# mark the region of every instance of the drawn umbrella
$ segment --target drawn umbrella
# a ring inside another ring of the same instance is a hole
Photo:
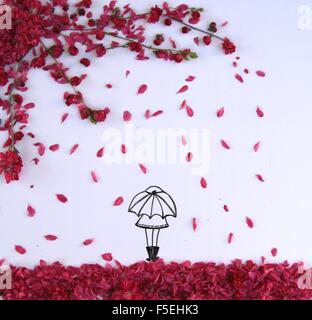
[[[177,210],[175,202],[170,195],[157,186],[152,186],[136,195],[131,202],[128,211],[136,214],[140,219],[136,222],[136,226],[145,229],[146,241],[147,245],[146,249],[148,253],[148,261],[152,261],[158,259],[157,255],[159,250],[158,241],[160,230],[169,227],[166,217],[170,216],[175,217],[177,216]]]

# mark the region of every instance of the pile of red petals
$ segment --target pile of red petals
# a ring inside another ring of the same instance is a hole
[[[174,262],[166,264],[161,260],[152,263],[140,262],[125,267],[115,260],[117,267],[113,267],[108,264],[104,267],[97,264],[86,264],[79,267],[67,267],[59,263],[48,265],[43,261],[32,270],[22,267],[12,267],[13,289],[0,291],[0,295],[7,300],[22,299],[97,300],[118,300],[125,299],[130,300],[151,299],[160,300],[165,299],[218,300],[244,300],[248,299],[275,300],[285,299],[290,300],[307,300],[312,298],[312,290],[300,290],[297,283],[300,276],[298,270],[302,264],[290,265],[286,262],[281,264],[264,264],[258,265],[251,261],[244,263],[239,260],[235,260],[230,265],[200,262],[193,264],[187,261],[183,263]]]

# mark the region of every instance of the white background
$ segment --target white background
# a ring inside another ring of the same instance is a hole
[[[199,60],[179,65],[154,59],[147,61],[136,61],[130,52],[119,49],[109,53],[102,59],[95,59],[89,70],[79,66],[79,57],[61,60],[67,65],[72,66],[71,75],[88,71],[88,76],[81,88],[91,106],[99,108],[109,106],[113,112],[105,123],[94,126],[79,119],[75,107],[66,108],[61,98],[67,86],[57,84],[42,71],[32,71],[29,76],[29,91],[24,98],[37,104],[32,111],[28,130],[36,134],[36,139],[25,138],[18,146],[24,159],[24,169],[19,182],[6,185],[2,178],[0,184],[0,257],[13,264],[31,266],[43,259],[49,262],[60,261],[66,264],[103,263],[100,254],[111,252],[115,258],[126,264],[146,258],[144,232],[134,226],[137,219],[133,214],[127,213],[127,207],[133,196],[150,185],[161,185],[177,201],[178,219],[167,218],[171,227],[160,234],[160,254],[166,261],[177,260],[228,262],[235,258],[259,260],[262,255],[275,262],[304,260],[308,265],[312,263],[311,243],[312,203],[311,199],[312,161],[311,145],[312,127],[311,83],[312,77],[312,30],[299,31],[297,8],[304,3],[312,6],[312,1],[227,0],[207,1],[195,0],[186,3],[206,8],[206,19],[214,19],[219,23],[229,20],[229,25],[221,31],[236,42],[241,59],[237,70],[231,66],[235,56],[223,56],[217,41],[209,48],[202,46],[196,49],[191,35],[181,36],[178,25],[169,29],[177,43],[189,46],[199,52]],[[147,165],[149,172],[144,176],[136,165],[106,165],[95,156],[97,150],[105,144],[101,137],[106,128],[124,129],[122,114],[125,109],[133,113],[133,125],[137,128],[206,128],[210,130],[211,171],[205,175],[209,187],[205,190],[201,189],[198,176],[192,175],[190,166],[176,165]],[[32,143],[40,141],[47,146],[58,142],[61,146],[60,151],[53,153],[48,150],[37,167],[29,161],[38,155]],[[196,112],[191,120],[178,108],[184,98]],[[181,95],[175,95],[189,74],[197,77],[190,85],[189,91]],[[143,116],[147,107],[152,110],[163,109],[164,114],[147,122]],[[233,77],[236,72],[241,73],[246,66],[252,73],[248,76],[244,75],[245,83],[241,84]],[[141,11],[145,11],[155,1],[131,1]],[[63,193],[70,199],[66,205],[55,200],[55,193]],[[34,218],[27,217],[26,209],[29,202],[38,211]],[[148,84],[148,90],[144,95],[136,96],[137,89],[142,82]],[[28,251],[23,257],[14,251],[15,244],[23,245]],[[90,177],[90,170],[96,170],[101,183],[94,184]],[[44,234],[55,234],[60,238],[52,243],[43,239]],[[221,148],[220,139],[228,141],[233,146],[229,152]],[[247,215],[254,220],[255,226],[251,231],[244,222]],[[224,118],[218,119],[214,113],[222,106],[226,107]],[[126,200],[120,207],[113,207],[112,203],[120,195]],[[255,111],[259,104],[265,113],[264,119],[257,118]],[[256,70],[265,70],[268,76],[264,79],[253,75]],[[95,242],[86,248],[80,244],[87,238],[94,238]],[[64,124],[60,126],[60,118],[65,111],[71,114]],[[256,155],[251,148],[258,141],[262,142],[260,150]],[[255,173],[261,173],[266,181],[263,185],[255,179]],[[70,157],[69,149],[77,142],[80,148]],[[193,217],[197,217],[198,229],[194,233],[191,222]],[[229,232],[235,233],[232,245],[226,243]],[[274,247],[278,248],[278,256],[272,259],[270,251]],[[229,205],[230,213],[224,213],[223,204]],[[111,91],[105,88],[106,83],[113,83]],[[124,72],[128,69],[132,72],[126,80]],[[152,28],[152,35],[162,29]],[[99,8],[104,1],[96,1]],[[180,2],[170,1],[172,5]]]

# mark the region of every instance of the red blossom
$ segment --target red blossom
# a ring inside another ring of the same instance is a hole
[[[0,174],[3,174],[5,179],[6,183],[11,183],[9,182],[19,180],[19,175],[21,171],[23,164],[21,157],[19,156],[17,152],[11,151],[9,150],[4,153],[0,151]]]
[[[222,46],[223,50],[226,55],[234,53],[236,51],[236,47],[234,43],[232,42],[227,38],[225,38],[222,44]]]

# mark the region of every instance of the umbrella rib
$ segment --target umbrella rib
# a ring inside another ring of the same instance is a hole
[[[170,210],[174,215],[175,217],[176,215],[176,207],[175,203],[169,194],[166,193],[167,196],[171,199],[174,206],[174,212],[172,209],[168,203],[167,203],[165,199],[163,199],[160,195],[156,195],[163,201],[164,201],[164,202],[168,207]]]
[[[148,194],[146,195],[141,198],[137,201],[135,202],[137,203],[132,204],[132,203],[136,197],[140,195],[142,193],[143,193],[145,192],[141,192],[141,193],[137,194],[132,201],[129,206],[129,210],[130,210],[136,205],[150,195]]]
[[[156,197],[158,202],[159,202],[160,207],[162,211],[162,213],[161,217],[165,216],[164,215],[164,211],[161,203],[159,199],[158,198],[158,194],[157,197]]]
[[[149,196],[145,202],[142,206],[138,213],[139,214],[141,214],[141,212],[145,205],[149,200],[152,195],[149,195]]]

